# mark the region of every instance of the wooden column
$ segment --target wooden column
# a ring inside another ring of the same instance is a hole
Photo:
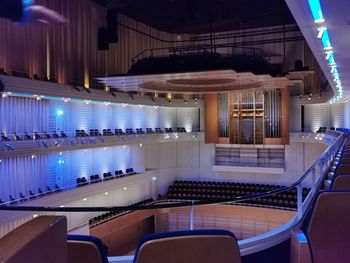
[[[217,94],[206,94],[205,97],[204,111],[205,117],[204,115],[205,133],[205,143],[217,143],[218,141],[219,134],[218,133],[218,98]]]
[[[289,144],[289,99],[289,90],[288,86],[285,87],[280,89],[281,91],[281,106],[282,126],[282,132],[281,136],[282,138],[281,143],[284,144]]]

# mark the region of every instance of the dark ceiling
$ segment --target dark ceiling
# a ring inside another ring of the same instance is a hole
[[[194,34],[199,33],[219,32],[237,29],[242,29],[278,25],[296,23],[288,8],[284,0],[92,0],[109,8],[117,8],[119,12],[162,31],[177,33],[190,33]]]

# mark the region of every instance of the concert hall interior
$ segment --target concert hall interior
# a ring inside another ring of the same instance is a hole
[[[120,0],[5,0],[0,0],[0,262],[169,263],[192,263],[231,262],[308,263],[349,262],[350,222],[350,76],[350,24],[348,0]]]

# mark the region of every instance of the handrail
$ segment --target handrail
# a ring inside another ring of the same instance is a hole
[[[247,255],[275,245],[285,240],[290,237],[290,229],[300,224],[310,204],[315,197],[318,190],[326,175],[326,171],[330,165],[336,153],[343,142],[344,134],[339,132],[339,136],[319,157],[305,172],[297,181],[288,186],[282,187],[276,190],[236,197],[232,199],[204,201],[196,200],[162,200],[156,201],[151,204],[138,206],[134,205],[130,206],[117,206],[95,207],[48,207],[26,206],[10,206],[6,205],[0,206],[0,210],[17,211],[55,212],[94,212],[117,211],[131,211],[157,209],[183,207],[191,207],[191,220],[193,220],[193,207],[201,205],[208,205],[234,203],[269,196],[290,190],[295,187],[297,188],[298,206],[297,215],[285,225],[271,231],[249,238],[238,241],[242,255]],[[311,190],[303,203],[302,201],[302,189],[301,184],[310,174],[312,175],[313,185]],[[319,176],[316,181],[316,166],[321,167]]]
[[[210,201],[192,200],[184,200],[168,199],[164,205],[164,200],[159,202],[155,201],[154,204],[145,206],[122,206],[88,207],[48,207],[26,206],[8,206],[6,205],[0,206],[0,210],[21,211],[34,211],[41,212],[39,211],[62,212],[95,212],[110,211],[141,210],[145,210],[167,208],[172,208],[176,207],[206,205],[225,203],[235,203],[252,199],[265,197],[284,192],[290,190],[295,187],[302,183],[311,171],[315,169],[316,165],[328,155],[329,150],[335,146],[338,147],[343,138],[342,133],[333,145],[329,146],[324,152],[315,162],[297,181],[292,184],[288,186],[282,187],[278,189],[260,193],[241,196],[235,197],[233,200],[232,198],[226,199],[215,199]]]

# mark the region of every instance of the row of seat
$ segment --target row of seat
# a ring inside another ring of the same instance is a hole
[[[131,211],[109,211],[109,212],[102,214],[98,216],[94,217],[89,220],[89,227],[91,228],[106,222],[117,217]],[[153,202],[153,198],[149,198],[136,203],[134,203],[130,206],[141,206],[149,204]]]
[[[115,131],[114,132],[109,129],[103,129],[101,134],[98,129],[91,129],[89,130],[89,134],[84,131],[86,130],[76,130],[75,133],[76,137],[98,136],[107,136],[120,135],[141,134],[164,133],[164,131],[160,128],[155,128],[155,131],[151,128],[146,128],[146,130],[143,130],[143,128],[136,128],[135,132],[132,128],[126,128],[124,132],[122,129],[117,128],[113,130]],[[177,132],[186,132],[186,129],[183,127],[178,127],[176,131]],[[165,128],[165,133],[172,133],[174,132],[172,128]]]
[[[29,135],[28,132],[24,132],[22,136],[17,135],[16,131],[12,133],[11,137],[10,137],[6,135],[2,131],[1,135],[1,139],[0,137],[1,142],[11,141],[30,140],[50,139],[52,138],[57,139],[61,137],[61,138],[65,138],[69,137],[63,132],[65,131],[60,131],[60,136],[58,133],[54,132],[50,134],[46,132],[40,133],[39,133],[35,131],[33,134],[34,135]]]
[[[243,183],[225,182],[182,181],[175,181],[174,184],[169,186],[167,197],[170,199],[183,199],[206,200],[226,200],[235,199],[236,197],[260,193],[270,191],[277,190],[283,186],[276,185]],[[297,192],[296,187],[292,189],[272,196],[247,200],[239,203],[253,205],[274,207],[296,209],[297,207]],[[304,188],[302,194],[304,200],[310,191],[308,188]]]
[[[342,146],[338,151],[328,172],[327,177],[324,183],[324,188],[332,190],[350,190],[350,139],[346,138]]]
[[[125,173],[121,170],[116,170],[114,174],[114,176],[111,172],[107,172],[103,173],[103,180],[98,174],[92,175],[90,175],[90,181],[87,180],[85,176],[77,178],[76,179],[76,183],[77,187],[78,187],[99,182],[117,178],[122,178],[120,177],[128,176],[136,174],[136,173],[133,168],[127,168]]]
[[[90,129],[88,134],[85,130],[75,130],[75,137],[86,137],[91,136],[95,137],[100,136],[127,135],[136,134],[145,134],[160,133],[164,133],[164,131],[160,128],[155,128],[155,131],[151,128],[146,128],[146,132],[142,128],[138,128],[134,131],[132,128],[128,128],[124,131],[121,129],[115,129],[113,133],[110,129],[103,129],[101,134],[98,129]],[[24,132],[21,136],[14,132],[10,135],[6,135],[3,131],[0,135],[0,141],[2,142],[11,141],[30,140],[51,139],[66,138],[68,137],[64,131],[60,131],[59,134],[56,132],[49,133],[45,131],[45,132],[40,133],[36,131],[31,135],[27,132]],[[183,127],[178,127],[176,132],[186,132],[186,129]],[[172,133],[174,132],[172,128],[165,128],[165,132],[166,133]]]
[[[14,195],[10,194],[9,197],[9,204],[12,205],[18,204],[19,202],[23,202],[27,201],[50,194],[57,192],[61,192],[62,190],[60,186],[56,183],[53,187],[47,186],[46,187],[46,191],[44,191],[39,187],[36,194],[31,190],[28,191],[28,195],[27,196],[20,192],[17,197]],[[0,197],[0,205],[3,205],[5,202]]]

